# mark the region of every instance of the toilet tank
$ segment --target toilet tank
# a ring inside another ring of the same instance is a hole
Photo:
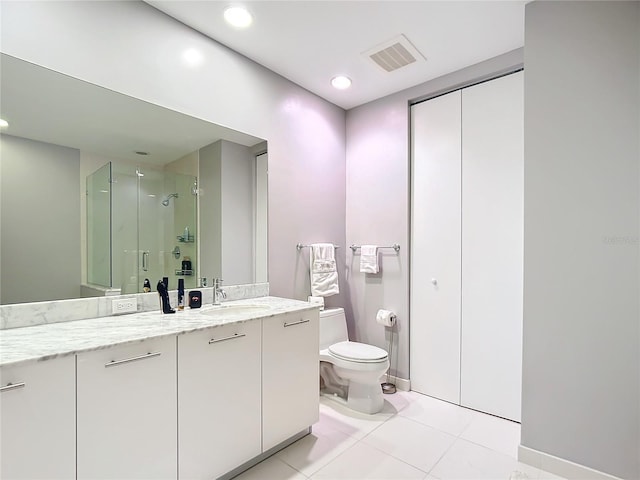
[[[343,308],[332,308],[320,311],[319,333],[320,341],[320,351],[329,347],[329,346],[339,342],[348,340],[348,334],[345,313]]]

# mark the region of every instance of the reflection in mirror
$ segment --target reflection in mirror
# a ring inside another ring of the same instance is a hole
[[[87,177],[86,201],[87,209],[87,284],[82,286],[83,296],[136,293],[155,288],[158,279],[167,277],[170,286],[177,286],[179,278],[183,279],[185,288],[196,288],[197,241],[197,176],[169,172],[166,167],[161,170],[111,161]]]
[[[153,292],[159,279],[169,277],[169,289],[175,289],[179,278],[184,279],[186,288],[197,287],[202,277],[224,279],[226,284],[266,282],[266,141],[129,97],[2,54],[0,73],[0,117],[10,123],[0,131],[0,305],[143,291],[144,280],[148,277]]]

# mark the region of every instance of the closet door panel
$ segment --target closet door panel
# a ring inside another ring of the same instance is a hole
[[[462,341],[461,372],[461,405],[518,421],[520,417],[523,272],[523,74],[520,72],[462,90]]]
[[[457,91],[411,107],[412,123],[412,175],[411,294],[410,375],[413,390],[451,402],[460,403],[460,344],[461,198],[461,151],[460,142],[461,128],[460,105],[461,93]]]

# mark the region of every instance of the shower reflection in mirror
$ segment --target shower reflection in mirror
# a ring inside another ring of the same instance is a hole
[[[169,277],[169,286],[177,284],[178,277],[185,279],[185,288],[195,288],[197,284],[193,270],[185,271],[180,267],[182,259],[197,265],[197,245],[195,241],[197,230],[197,201],[193,186],[196,182],[196,177],[185,173],[177,173],[159,168],[132,166],[124,162],[110,161],[87,177],[87,283],[94,289],[104,288],[116,293],[125,294],[141,292],[146,278],[150,279],[153,286],[160,278]],[[179,242],[181,255],[176,259],[174,253]],[[183,231],[189,232],[185,239]]]

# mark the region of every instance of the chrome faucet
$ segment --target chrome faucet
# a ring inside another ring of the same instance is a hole
[[[226,299],[226,293],[221,287],[223,280],[219,278],[214,278],[213,293],[213,305],[220,305],[220,297],[224,299]]]

